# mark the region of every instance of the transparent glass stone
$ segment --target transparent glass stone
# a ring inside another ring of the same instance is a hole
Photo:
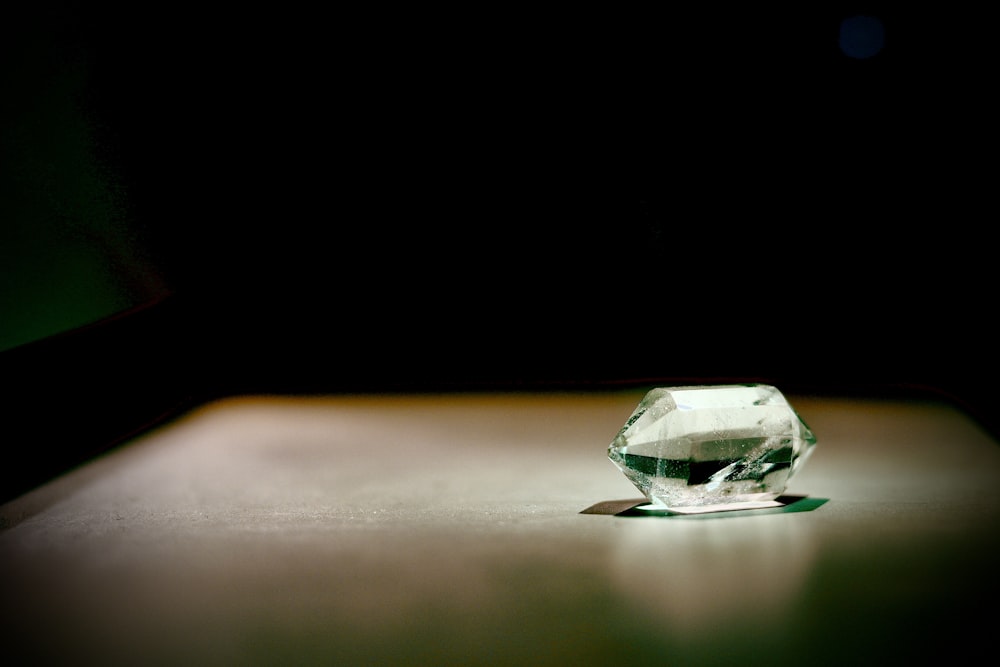
[[[763,384],[665,387],[653,389],[645,395],[608,448],[608,457],[648,499],[653,506],[684,511],[709,511],[723,507],[731,509],[772,504],[785,490],[789,479],[803,464],[815,447],[816,437],[777,388]]]

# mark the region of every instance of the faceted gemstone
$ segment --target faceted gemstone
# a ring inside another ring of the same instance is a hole
[[[817,443],[815,436],[777,388],[763,384],[666,387],[653,389],[645,395],[608,448],[608,457],[648,499],[653,506],[688,512],[766,506],[783,493],[790,477],[801,467]]]

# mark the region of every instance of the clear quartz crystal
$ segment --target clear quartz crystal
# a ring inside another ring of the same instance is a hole
[[[766,505],[782,494],[790,477],[803,465],[816,444],[816,437],[776,387],[762,384],[688,386],[656,388],[646,394],[608,448],[608,457],[648,499],[653,506],[686,511],[706,511]]]

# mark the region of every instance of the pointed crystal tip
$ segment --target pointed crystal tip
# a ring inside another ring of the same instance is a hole
[[[804,463],[816,443],[816,437],[776,387],[762,384],[664,387],[651,390],[642,399],[608,448],[608,457],[653,504],[667,508],[694,509],[722,504],[755,503],[773,500],[783,493],[790,478]]]

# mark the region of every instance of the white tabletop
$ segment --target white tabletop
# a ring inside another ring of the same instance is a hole
[[[643,394],[639,390],[604,393],[276,397],[239,397],[206,404],[1,507],[2,626],[5,652],[60,664],[375,665],[871,664],[941,657],[953,662],[991,645],[997,595],[1000,500],[1000,446],[952,406],[936,402],[787,396],[820,441],[787,492],[804,498],[784,508],[678,517],[614,515],[591,510],[641,496],[607,458],[606,448]]]

